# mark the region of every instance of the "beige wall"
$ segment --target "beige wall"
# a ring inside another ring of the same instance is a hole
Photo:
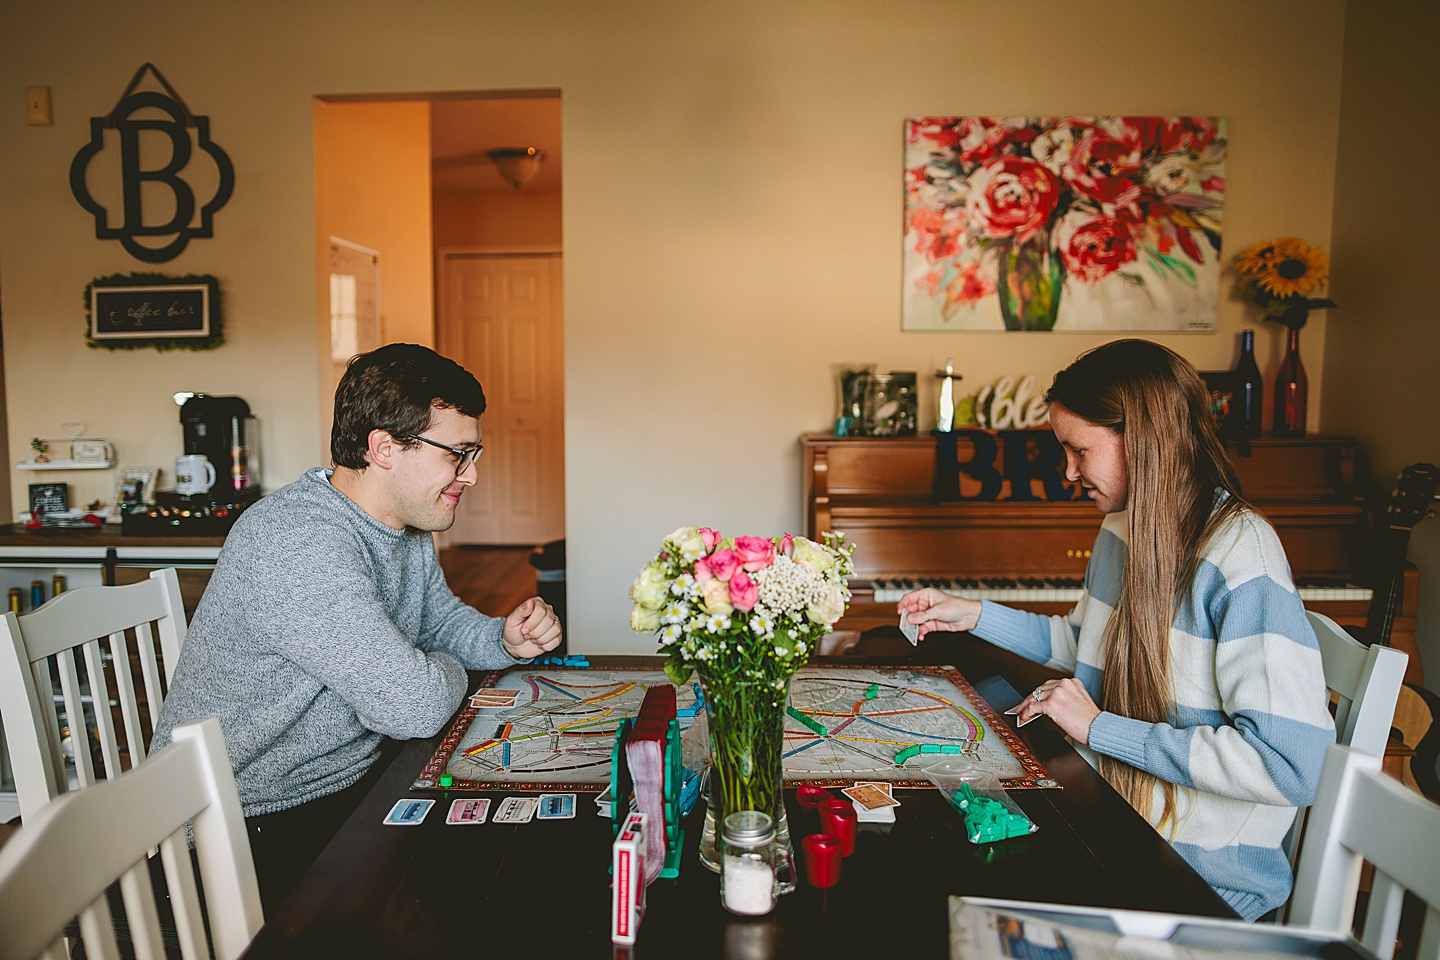
[[[328,103],[314,103],[316,254],[316,323],[318,429],[321,444],[317,462],[327,463],[334,388],[345,368],[332,364],[330,351],[328,258],[329,238],[334,237],[379,252],[381,297],[378,342],[409,342],[434,346],[430,200],[430,110],[428,102]],[[267,480],[267,487],[285,482],[285,477]]]
[[[1230,118],[1226,250],[1290,231],[1329,245],[1339,109],[1344,5],[1338,0],[1195,0],[1191,3],[910,0],[816,4],[650,2],[602,6],[573,0],[472,4],[371,1],[208,5],[158,0],[119,18],[97,0],[0,13],[0,86],[17,104],[0,125],[0,231],[12,460],[22,459],[18,442],[60,416],[86,416],[92,430],[115,435],[127,460],[161,462],[179,446],[171,391],[184,387],[247,395],[267,428],[267,487],[287,481],[315,461],[317,382],[311,98],[316,94],[557,88],[563,93],[568,571],[574,648],[587,651],[648,650],[649,639],[628,633],[626,588],[665,532],[682,523],[705,523],[730,532],[774,533],[800,525],[797,434],[826,427],[833,416],[832,364],[860,359],[927,373],[953,354],[969,391],[1004,374],[1031,372],[1042,380],[1100,337],[1028,334],[902,334],[899,329],[901,119],[915,114],[1214,113]],[[236,161],[236,196],[216,217],[216,239],[199,242],[166,269],[219,275],[232,334],[225,349],[203,354],[97,354],[80,344],[79,292],[93,275],[137,268],[115,243],[101,243],[65,186],[65,169],[85,137],[86,119],[110,109],[136,66],[153,59]],[[1204,369],[1231,366],[1240,329],[1257,318],[1236,299],[1223,300],[1218,335],[1164,337]],[[26,83],[52,86],[57,124],[23,127],[17,103]],[[1316,318],[1305,347],[1315,413],[1325,392],[1325,318]],[[1279,331],[1261,333],[1261,367],[1275,364]],[[105,22],[107,57],[93,43],[96,23]]]
[[[1386,493],[1402,467],[1421,461],[1440,465],[1440,407],[1434,390],[1440,353],[1440,308],[1429,282],[1432,266],[1440,261],[1440,131],[1433,122],[1433,95],[1440,86],[1440,64],[1434,53],[1440,42],[1440,6],[1391,0],[1351,5],[1347,18],[1335,206],[1332,293],[1339,304],[1325,336],[1328,355],[1346,359],[1327,368],[1322,418],[1329,429],[1359,437],[1371,461],[1371,474]],[[1429,688],[1440,691],[1440,522],[1431,520],[1415,527],[1408,558],[1422,570],[1420,645]]]

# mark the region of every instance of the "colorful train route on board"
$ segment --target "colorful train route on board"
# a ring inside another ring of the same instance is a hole
[[[856,668],[819,666],[803,668],[793,679],[786,719],[783,774],[787,784],[843,785],[859,779],[888,781],[898,786],[929,787],[921,769],[930,762],[958,754],[995,774],[1007,789],[1057,786],[1026,746],[954,668],[925,666]],[[620,719],[635,716],[648,686],[669,682],[662,671],[581,669],[531,664],[485,675],[478,696],[467,703],[412,786],[417,789],[490,790],[509,789],[603,791],[609,782],[614,730]],[[682,732],[704,714],[701,687],[693,683],[677,688],[677,706]]]

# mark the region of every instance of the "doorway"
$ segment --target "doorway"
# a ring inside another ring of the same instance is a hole
[[[332,363],[348,325],[332,321],[331,237],[341,237],[377,257],[378,343],[409,341],[431,346],[462,364],[481,380],[488,400],[482,428],[486,449],[476,487],[465,496],[456,526],[438,538],[439,546],[537,544],[564,538],[564,515],[560,92],[556,90],[389,95],[341,95],[316,98],[317,339],[322,367],[320,408],[323,455],[327,463],[333,390],[344,365]],[[501,148],[535,148],[544,158],[519,185],[496,164]]]

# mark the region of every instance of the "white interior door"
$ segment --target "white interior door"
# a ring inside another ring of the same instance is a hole
[[[445,352],[477,376],[485,391],[488,407],[481,421],[485,452],[479,462],[478,481],[461,499],[455,524],[440,544],[536,544],[564,537],[563,336],[560,259],[558,254],[484,254],[443,251],[439,268],[440,341]]]

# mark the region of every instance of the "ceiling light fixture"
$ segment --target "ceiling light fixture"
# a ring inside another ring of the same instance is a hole
[[[535,177],[546,154],[543,150],[533,147],[505,147],[488,150],[486,154],[496,168],[501,177],[517,189]]]

